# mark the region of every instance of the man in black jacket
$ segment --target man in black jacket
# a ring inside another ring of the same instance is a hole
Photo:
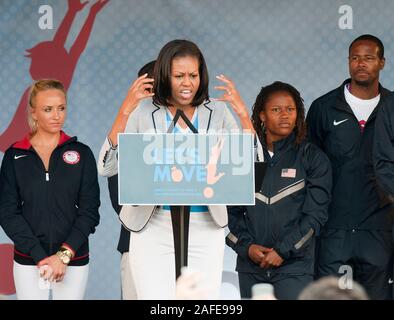
[[[376,125],[374,141],[374,158],[375,170],[378,184],[389,197],[392,202],[394,201],[394,94],[392,94],[385,99],[384,103],[378,113],[376,120]]]
[[[361,35],[349,45],[349,70],[351,78],[347,80],[338,88],[324,95],[313,102],[307,116],[308,132],[310,140],[320,147],[328,156],[332,164],[333,178],[332,201],[329,208],[329,217],[321,237],[317,270],[318,276],[337,275],[347,277],[352,276],[364,286],[372,299],[391,299],[391,274],[392,238],[391,234],[392,224],[390,213],[391,207],[387,198],[382,193],[376,182],[373,166],[372,151],[376,115],[389,91],[383,88],[379,82],[379,74],[385,63],[383,43],[373,35]]]
[[[376,125],[374,141],[374,164],[377,180],[377,182],[384,192],[389,198],[392,204],[394,201],[394,126],[394,94],[392,94],[385,99],[384,103],[378,113],[376,120]],[[394,210],[391,210],[390,214],[393,219]],[[394,295],[394,287],[393,289],[393,297]]]

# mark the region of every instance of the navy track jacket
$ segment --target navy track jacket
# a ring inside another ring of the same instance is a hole
[[[314,253],[314,241],[327,219],[327,211],[330,199],[331,181],[331,170],[329,161],[324,153],[311,143],[303,142],[299,145],[295,144],[295,137],[294,133],[287,138],[274,143],[274,156],[270,157],[265,146],[263,145],[267,168],[260,192],[256,193],[256,206],[228,206],[230,232],[225,242],[237,252],[237,271],[244,272],[258,273],[264,271],[248,257],[248,250],[251,244],[257,244],[274,249],[285,260],[280,267],[274,269],[279,273],[313,273]]]
[[[329,209],[329,218],[325,227],[329,229],[355,230],[384,230],[391,231],[392,225],[392,219],[389,213],[391,209],[389,201],[377,184],[375,172],[374,172],[372,155],[376,116],[386,97],[391,93],[380,85],[381,100],[366,122],[363,132],[361,132],[359,123],[345,99],[344,92],[344,86],[351,81],[348,79],[338,88],[324,95],[313,102],[307,115],[308,134],[311,141],[321,148],[327,155],[331,162],[333,173],[333,182],[332,199]]]
[[[384,103],[378,113],[376,120],[374,143],[374,151],[375,169],[378,183],[389,197],[394,201],[394,94],[392,94],[385,99]]]
[[[99,222],[99,214],[98,210],[100,203],[96,164],[94,157],[89,147],[77,141],[76,137],[71,138],[62,132],[59,143],[51,156],[47,173],[41,159],[26,139],[11,146],[5,153],[1,167],[0,180],[0,224],[8,236],[15,243],[15,261],[27,265],[34,265],[43,259],[57,252],[62,244],[66,244],[77,253],[69,265],[82,265],[88,263],[88,236],[95,232],[95,228]]]

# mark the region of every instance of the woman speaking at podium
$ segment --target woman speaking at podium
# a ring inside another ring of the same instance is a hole
[[[112,176],[118,173],[117,152],[117,134],[123,132],[144,133],[148,132],[167,133],[173,124],[172,132],[189,133],[201,133],[223,131],[231,131],[238,128],[237,123],[223,101],[229,102],[238,117],[243,129],[253,129],[246,108],[232,82],[222,75],[216,77],[224,84],[215,88],[224,91],[223,97],[213,101],[209,99],[208,88],[208,73],[204,57],[195,43],[185,40],[173,40],[162,48],[156,61],[153,80],[144,75],[134,81],[121,107],[110,132],[101,149],[98,161],[98,172],[104,176]],[[137,293],[138,299],[174,299],[176,278],[174,239],[170,206],[123,206],[124,213],[134,215],[133,222],[126,227],[132,231],[130,241],[130,263]],[[227,215],[226,206],[190,206],[188,266],[201,272],[210,288],[208,298],[219,298],[224,250],[224,228],[227,224]],[[173,120],[179,109],[183,112],[183,117],[174,125]]]

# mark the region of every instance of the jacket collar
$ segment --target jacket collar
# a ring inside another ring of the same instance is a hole
[[[201,105],[197,106],[198,110],[198,129],[197,127],[199,133],[207,133],[210,128],[212,113],[213,111],[210,105],[211,101],[209,99],[204,101]],[[166,106],[162,106],[152,102],[155,107],[151,114],[154,129],[156,133],[164,133],[167,131],[166,112]]]
[[[345,85],[349,84],[351,82],[351,78],[347,78],[338,89],[337,102],[335,106],[335,108],[345,112],[353,114],[353,112],[351,108],[347,102],[345,97],[344,90]],[[379,83],[379,91],[381,95],[381,98],[385,97],[389,95],[390,91],[386,89]],[[375,109],[372,113],[370,117],[370,119],[374,116],[376,115],[377,109],[381,104],[382,99],[380,99],[378,106]]]
[[[293,131],[290,135],[283,139],[277,141],[273,143],[273,152],[275,156],[275,154],[279,154],[282,152],[287,150],[289,146],[294,146],[296,138],[295,132]],[[268,152],[268,149],[265,138],[264,140],[263,138],[262,144],[263,148]]]
[[[29,139],[31,135],[27,135],[24,139],[20,141],[13,144],[12,147],[13,148],[28,150],[32,147]],[[61,146],[69,142],[75,141],[78,139],[75,137],[71,137],[66,134],[62,131],[60,133],[59,143],[58,141],[58,146]]]

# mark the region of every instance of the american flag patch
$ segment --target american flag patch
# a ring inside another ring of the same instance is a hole
[[[296,176],[296,169],[288,168],[286,169],[282,169],[281,176],[282,177],[291,178],[295,178]]]

